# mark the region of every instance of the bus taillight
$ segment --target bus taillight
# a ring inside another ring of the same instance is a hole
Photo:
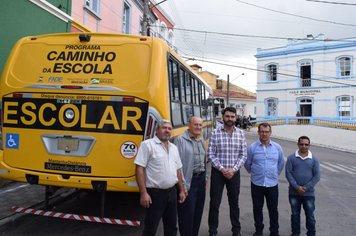
[[[61,88],[64,89],[83,89],[83,86],[75,85],[62,85]]]
[[[133,97],[123,97],[122,101],[125,102],[134,102],[135,100],[135,98]]]
[[[2,124],[3,126],[2,121],[2,108],[0,104],[0,149],[3,150],[2,134]]]
[[[13,96],[13,98],[23,98],[23,94],[21,93],[14,93]]]
[[[149,116],[149,120],[148,122],[146,136],[145,135],[145,140],[151,138],[152,134],[153,126],[153,122],[154,124],[152,116]]]

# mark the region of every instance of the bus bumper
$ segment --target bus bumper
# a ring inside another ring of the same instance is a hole
[[[122,178],[114,177],[96,177],[76,176],[67,174],[45,173],[33,171],[19,169],[10,167],[3,162],[3,152],[4,151],[0,150],[0,178],[11,180],[19,182],[24,182],[32,184],[37,184],[47,186],[53,186],[70,188],[87,189],[93,190],[98,183],[103,183],[106,187],[106,191],[131,192],[137,192],[139,191],[135,177],[135,176],[126,177]]]

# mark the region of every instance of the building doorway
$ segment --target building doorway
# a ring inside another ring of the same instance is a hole
[[[300,105],[300,110],[301,116],[311,117],[312,115],[312,105],[310,104],[303,104],[305,105]]]
[[[306,117],[312,117],[312,110],[313,100],[308,98],[303,98],[299,100],[299,104],[300,112],[301,116]],[[302,122],[309,125],[310,119],[303,119]]]

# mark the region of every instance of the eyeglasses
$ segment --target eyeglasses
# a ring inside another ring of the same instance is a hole
[[[311,144],[300,144],[302,143],[298,144],[300,146],[309,146]]]

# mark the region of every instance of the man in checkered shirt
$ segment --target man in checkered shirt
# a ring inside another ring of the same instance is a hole
[[[226,184],[228,200],[230,208],[230,216],[233,236],[240,236],[241,227],[239,219],[239,208],[240,178],[240,169],[244,164],[247,157],[247,147],[245,135],[243,131],[235,127],[236,117],[236,109],[233,107],[228,107],[223,110],[222,115],[224,125],[217,128],[213,131],[210,140],[208,150],[208,158],[212,165],[211,172],[210,197],[209,220],[209,235],[212,236],[217,235],[217,232],[219,220],[219,209],[222,197],[224,187]]]

